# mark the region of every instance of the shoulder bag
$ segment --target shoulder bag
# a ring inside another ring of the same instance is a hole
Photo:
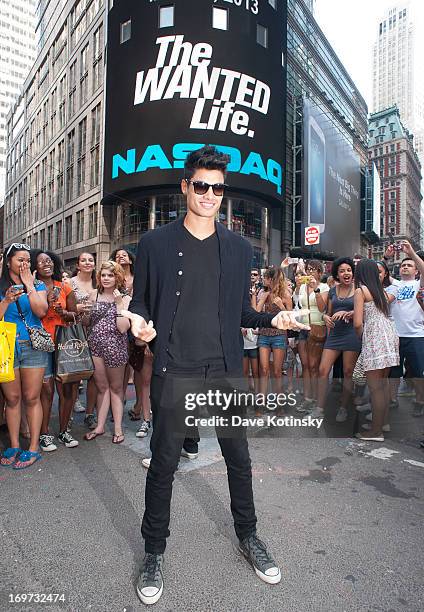
[[[16,303],[19,315],[22,320],[29,335],[32,348],[35,350],[47,352],[55,352],[55,346],[51,338],[49,333],[42,327],[32,327],[28,326],[18,300]]]

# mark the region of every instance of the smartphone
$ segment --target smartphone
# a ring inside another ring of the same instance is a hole
[[[18,284],[20,285],[12,285],[12,288],[15,293],[17,293],[24,290],[24,285],[22,284]]]
[[[289,257],[288,259],[288,263],[291,264],[298,264],[299,262],[299,258],[295,258]]]
[[[325,228],[325,209],[326,187],[326,161],[325,138],[324,133],[314,117],[309,117],[308,136],[308,175],[309,179],[308,202],[308,225],[318,226],[321,234]]]

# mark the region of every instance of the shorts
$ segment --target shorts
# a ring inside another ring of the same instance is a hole
[[[55,364],[55,354],[56,353],[52,352],[51,353],[47,353],[47,363],[44,374],[44,380],[50,379],[54,376]]]
[[[43,351],[34,350],[29,340],[18,340],[15,345],[14,368],[30,369],[41,368],[47,368],[47,363],[48,353]]]
[[[261,348],[279,349],[283,350],[287,349],[287,339],[286,335],[267,336],[263,335],[259,335],[258,340],[258,347]]]
[[[399,340],[400,365],[391,368],[390,374],[390,378],[400,378],[404,376],[404,362],[405,360],[408,370],[408,375],[412,378],[424,378],[424,337],[400,337]]]
[[[298,340],[301,341],[307,341],[309,333],[309,330],[300,330]]]
[[[255,359],[258,358],[258,350],[257,348],[254,348],[250,349],[244,349],[243,354],[244,357],[247,357],[251,359]]]

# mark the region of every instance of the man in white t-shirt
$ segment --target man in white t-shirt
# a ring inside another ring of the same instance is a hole
[[[400,379],[404,373],[403,369],[405,360],[408,367],[408,371],[414,382],[416,397],[414,415],[421,416],[424,412],[424,313],[417,299],[417,295],[424,280],[424,262],[415,252],[409,242],[405,240],[402,244],[402,250],[406,255],[400,266],[400,282],[387,288],[386,291],[396,297],[391,306],[391,314],[394,320],[400,340],[400,366],[391,369],[391,378]],[[385,257],[393,256],[394,248],[392,244],[386,251]],[[422,280],[416,280],[418,274]]]

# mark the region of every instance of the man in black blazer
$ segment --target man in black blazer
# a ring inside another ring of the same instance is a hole
[[[136,263],[133,297],[130,307],[133,335],[152,344],[154,358],[151,397],[154,427],[151,442],[152,457],[146,480],[145,509],[142,525],[146,553],[136,589],[143,604],[152,604],[159,600],[163,590],[162,565],[169,525],[172,484],[186,432],[187,404],[183,401],[187,393],[207,389],[232,388],[228,380],[242,378],[243,343],[240,328],[273,327],[284,329],[303,326],[297,323],[293,313],[280,313],[276,316],[257,312],[251,307],[249,291],[252,248],[246,240],[215,221],[225,190],[226,168],[229,158],[210,145],[189,154],[185,164],[185,177],[181,183],[182,192],[187,198],[187,213],[185,217],[147,233],[140,239]],[[251,465],[245,429],[240,427],[216,426],[217,437],[227,466],[232,512],[240,551],[252,565],[257,575],[267,583],[276,584],[281,580],[280,570],[256,533],[256,518],[253,498]],[[209,414],[226,414],[208,405]]]

